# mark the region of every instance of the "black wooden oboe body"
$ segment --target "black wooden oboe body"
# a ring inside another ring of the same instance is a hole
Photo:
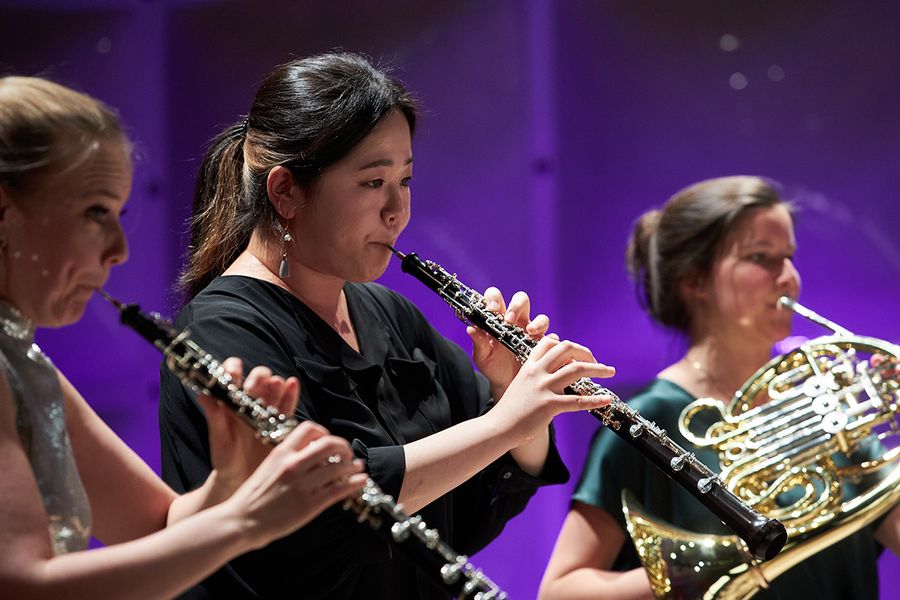
[[[667,436],[665,431],[652,422],[646,420],[609,390],[588,379],[581,379],[566,388],[567,393],[582,395],[609,395],[613,400],[609,405],[589,412],[696,498],[744,541],[755,559],[768,560],[776,556],[786,542],[787,536],[784,526],[778,521],[764,516],[747,505],[725,487],[718,476],[692,454],[681,447]],[[438,294],[456,313],[463,322],[482,329],[511,351],[520,362],[524,362],[537,342],[521,328],[505,322],[503,316],[487,309],[483,296],[465,285],[439,265],[431,261],[423,261],[415,253],[405,254],[390,248],[402,261],[402,270],[414,277]]]

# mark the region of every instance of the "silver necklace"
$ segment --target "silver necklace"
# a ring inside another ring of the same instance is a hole
[[[4,333],[11,338],[23,341],[29,341],[33,339],[35,329],[31,321],[10,305],[0,301],[0,324]]]

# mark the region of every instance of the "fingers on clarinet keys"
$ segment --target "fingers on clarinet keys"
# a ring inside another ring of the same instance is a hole
[[[328,434],[326,429],[305,420],[299,427],[306,427],[310,433],[307,440],[297,439],[297,448],[306,446],[308,450],[314,453],[314,459],[317,464],[323,467],[341,466],[347,463],[355,465],[362,464],[361,461],[353,460],[353,454],[348,442],[342,438]]]
[[[604,395],[592,395],[588,396],[578,396],[576,410],[589,410],[598,408],[602,408],[609,405],[613,400],[612,396]]]

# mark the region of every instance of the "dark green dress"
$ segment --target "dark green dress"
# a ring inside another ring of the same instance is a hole
[[[631,490],[649,514],[678,527],[699,533],[730,534],[726,527],[700,503],[609,430],[602,428],[595,437],[573,500],[604,509],[626,530],[620,496],[622,489]],[[852,599],[874,600],[878,598],[877,558],[882,548],[872,537],[872,525],[826,549],[774,579],[769,590],[760,591],[754,598],[792,600],[804,598],[844,600]],[[696,453],[697,457],[713,470],[719,470],[717,453],[694,449],[679,433],[678,422],[681,410],[696,399],[679,386],[667,380],[657,379],[628,403],[643,416],[664,428],[672,439],[680,445]],[[629,538],[614,561],[613,571],[626,571],[643,566]]]

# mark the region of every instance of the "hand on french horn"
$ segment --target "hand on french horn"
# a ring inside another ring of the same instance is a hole
[[[900,365],[895,357],[879,353],[873,353],[869,360],[869,365],[878,372],[883,379],[896,379],[900,378]]]
[[[510,383],[519,371],[521,365],[509,350],[505,348],[495,339],[480,329],[469,326],[466,331],[473,341],[473,361],[481,373],[490,381],[493,398],[500,398],[505,392]],[[488,309],[497,314],[503,316],[505,322],[522,328],[535,340],[542,338],[549,329],[550,321],[546,315],[540,313],[532,320],[530,316],[530,298],[525,292],[519,291],[512,296],[508,308],[500,289],[490,286],[484,293],[484,300]]]
[[[615,374],[615,368],[597,362],[588,348],[570,341],[560,341],[554,336],[546,336],[541,339],[508,387],[506,392],[489,414],[501,420],[501,425],[512,437],[514,447],[527,442],[545,431],[553,417],[560,413],[587,410],[605,406],[613,399],[608,396],[580,396],[565,393],[565,388],[581,378],[608,378]]]

